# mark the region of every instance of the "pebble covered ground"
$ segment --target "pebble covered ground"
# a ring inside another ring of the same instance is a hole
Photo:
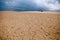
[[[51,12],[44,12],[46,13],[42,12],[0,12],[0,40],[60,40],[60,14],[56,12],[57,13]]]

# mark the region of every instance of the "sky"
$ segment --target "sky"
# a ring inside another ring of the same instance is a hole
[[[60,13],[60,0],[1,0],[0,3],[0,10],[5,10],[9,11],[7,10],[18,11],[43,11],[41,10],[46,11],[59,11]]]

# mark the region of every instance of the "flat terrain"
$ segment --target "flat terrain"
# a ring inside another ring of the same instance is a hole
[[[19,12],[7,11],[4,11],[0,12],[0,40],[60,40],[60,13],[58,12]]]

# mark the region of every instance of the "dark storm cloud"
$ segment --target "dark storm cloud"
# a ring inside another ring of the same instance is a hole
[[[51,11],[60,10],[60,5],[59,7],[60,3],[59,5],[60,1],[60,0],[56,1],[58,0],[1,0],[0,3],[0,10],[9,10],[22,11],[42,11],[40,10],[47,11]],[[57,4],[58,4],[58,5],[57,6]]]

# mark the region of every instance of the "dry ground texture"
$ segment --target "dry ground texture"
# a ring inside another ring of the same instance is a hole
[[[3,12],[0,12],[0,40],[60,40],[60,13],[56,12],[14,12],[10,11],[12,12],[8,11],[10,12],[4,11],[6,12],[1,11]]]

